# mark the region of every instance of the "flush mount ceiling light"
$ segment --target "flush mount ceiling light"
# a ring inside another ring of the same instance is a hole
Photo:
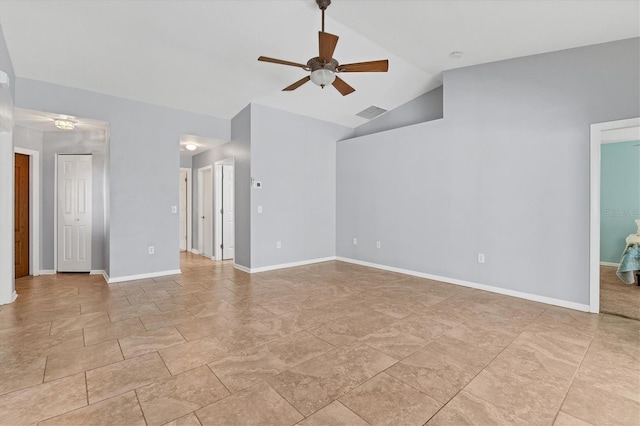
[[[74,122],[67,120],[57,119],[53,121],[56,128],[63,130],[73,130],[75,126]]]
[[[198,147],[194,144],[190,143],[185,146],[186,149],[190,151],[195,151],[197,148]]]

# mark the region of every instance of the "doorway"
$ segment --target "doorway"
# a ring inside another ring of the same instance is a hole
[[[223,260],[235,259],[235,167],[233,158],[229,158],[215,163],[216,176],[215,185],[216,203],[215,226],[215,237],[216,259]]]
[[[200,254],[206,257],[213,258],[213,173],[212,166],[208,166],[198,169],[198,216],[199,220],[198,227],[199,245],[198,250]]]
[[[92,226],[92,155],[57,155],[57,272],[91,272]]]
[[[15,152],[14,157],[14,266],[14,275],[16,279],[24,277],[29,275],[30,251],[30,240],[29,223],[30,201],[29,197],[30,179],[30,164],[29,156]]]
[[[27,275],[37,276],[40,275],[40,193],[40,152],[15,146],[13,155],[20,154],[28,158],[28,188],[18,189],[16,183],[15,193],[18,194],[18,191],[23,191],[21,196],[27,195],[28,199],[27,226],[28,234],[28,245],[29,249],[27,255]],[[16,263],[18,254],[14,252]],[[16,271],[16,279],[18,275]]]
[[[191,238],[191,208],[192,204],[191,173],[191,168],[180,168],[179,179],[179,229],[179,247],[180,251],[189,251],[192,249]]]
[[[615,307],[615,303],[611,304],[609,300],[603,301],[602,296],[609,298],[614,293],[610,293],[608,288],[603,293],[601,286],[616,285],[626,293],[617,299],[625,303],[636,297],[635,292],[639,291],[638,297],[640,301],[640,292],[636,285],[618,283],[616,276],[617,263],[603,261],[602,245],[603,241],[601,232],[609,228],[602,228],[602,220],[613,213],[617,216],[622,214],[622,219],[628,219],[630,232],[635,230],[634,220],[639,218],[634,209],[622,209],[602,204],[603,200],[606,204],[610,198],[608,193],[604,198],[602,193],[603,187],[602,176],[603,166],[602,148],[604,144],[620,141],[640,140],[640,118],[593,124],[591,128],[591,138],[590,197],[591,201],[590,212],[590,311],[596,313],[605,308],[607,312],[621,315],[629,316],[624,307]],[[625,240],[618,241],[621,256],[624,248]],[[640,192],[640,183],[636,182],[635,191]],[[603,212],[603,207],[608,210]]]

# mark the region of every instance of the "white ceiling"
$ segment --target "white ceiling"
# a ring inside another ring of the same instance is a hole
[[[44,1],[0,0],[0,20],[17,75],[30,78],[230,119],[251,101],[352,127],[367,121],[354,115],[371,105],[391,109],[439,85],[442,71],[447,69],[592,44],[640,36],[640,1],[632,0],[498,0],[494,1],[334,0],[327,12],[326,31],[339,35],[340,39],[334,56],[342,63],[390,58],[389,73],[344,73],[341,77],[357,90],[344,98],[332,88],[321,89],[309,82],[292,93],[280,90],[306,75],[302,69],[256,61],[260,54],[301,63],[317,55],[317,32],[320,27],[320,14],[314,0],[219,0],[215,1],[143,0]],[[448,55],[453,51],[463,51],[462,59],[453,59]]]

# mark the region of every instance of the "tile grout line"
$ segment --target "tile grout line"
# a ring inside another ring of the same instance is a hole
[[[204,364],[211,372],[222,385],[229,394],[228,396],[229,396],[235,393],[231,392],[225,384],[210,366],[208,362],[207,364]],[[195,367],[198,368],[200,367]],[[215,362],[214,360],[213,362]],[[250,385],[249,387],[251,387]],[[202,406],[201,408],[203,408]]]
[[[86,394],[87,406],[91,405],[90,404],[89,399],[88,382],[87,377],[87,373],[85,370],[84,374],[85,382],[85,390]]]
[[[297,412],[301,415],[303,419],[305,419],[309,416],[306,416],[301,412],[299,410],[294,404],[278,392],[267,380],[263,380],[264,383],[277,394],[288,404]],[[259,382],[255,383],[259,384]],[[255,384],[254,385],[251,386],[255,386]]]
[[[545,308],[542,312],[525,327],[520,333],[516,334],[512,340],[498,353],[490,360],[460,389],[429,418],[425,424],[429,422],[433,418],[445,407],[459,394],[479,375],[501,354],[521,335],[541,316],[549,309]],[[473,395],[480,399],[492,405],[496,405],[488,401],[483,398],[476,395]],[[481,311],[478,315],[483,312],[490,307],[495,305],[495,303],[486,308],[485,310]],[[464,321],[461,325],[466,323],[468,321]],[[515,415],[517,418],[518,416],[516,413]]]
[[[558,411],[554,417],[554,422],[556,421],[557,417],[562,410],[562,408],[577,376],[584,361],[594,340],[603,318],[599,313],[598,326],[595,331],[580,361],[569,384],[561,402]],[[584,421],[589,424],[590,422],[580,418],[572,415],[572,416]]]
[[[138,394],[137,389],[133,389],[133,391],[136,397],[137,402],[141,412],[146,425],[149,425],[148,420],[147,422],[146,416],[143,409],[141,404],[139,398]]]

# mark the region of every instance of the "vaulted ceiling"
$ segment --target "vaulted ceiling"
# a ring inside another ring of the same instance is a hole
[[[354,115],[373,104],[389,110],[441,84],[442,70],[516,57],[640,36],[640,2],[632,0],[577,1],[573,0],[420,1],[414,0],[334,0],[326,13],[326,31],[341,36],[334,56],[342,63],[390,58],[389,73],[343,74],[342,78],[355,88],[356,92],[344,97],[331,87],[324,89],[309,83],[292,92],[281,92],[283,88],[303,77],[306,73],[298,68],[259,62],[257,58],[262,55],[303,63],[317,54],[317,40],[321,15],[314,0],[201,0],[103,0],[81,1],[57,0],[0,0],[0,20],[16,73],[20,76],[229,119],[249,103],[253,102],[312,117],[354,127],[367,121]],[[464,53],[458,60],[449,56],[454,50]]]

